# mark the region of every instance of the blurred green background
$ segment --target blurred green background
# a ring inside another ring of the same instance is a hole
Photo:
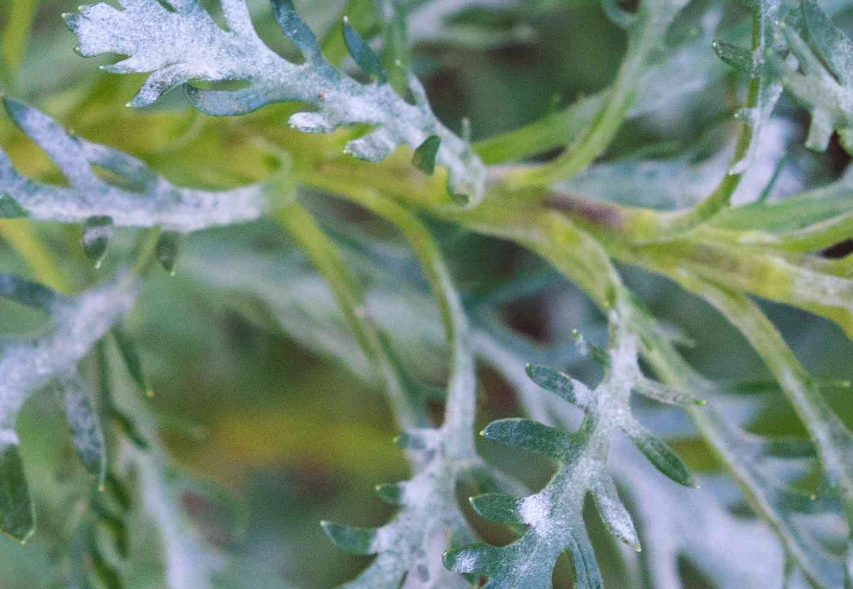
[[[275,225],[266,221],[194,235],[183,241],[175,277],[155,271],[128,321],[156,396],[149,403],[178,462],[192,475],[221,487],[229,498],[217,493],[184,494],[183,505],[202,535],[231,555],[225,586],[327,588],[351,578],[370,560],[346,555],[324,538],[320,519],[379,526],[393,513],[373,493],[374,484],[405,479],[409,468],[392,439],[397,433],[383,396],[322,351],[331,347],[350,353],[353,347],[325,287]],[[449,38],[424,17],[413,15],[415,70],[425,82],[436,114],[454,130],[469,116],[475,139],[511,130],[605,87],[612,79],[625,48],[624,32],[610,23],[593,0],[480,2],[491,10]],[[75,9],[80,0],[22,0],[35,7],[29,39],[4,52],[20,51],[19,68],[5,79],[4,90],[38,106],[88,139],[117,147],[143,158],[174,182],[213,187],[233,186],[269,173],[236,148],[211,148],[210,143],[229,140],[229,121],[203,122],[186,108],[178,91],[152,110],[132,111],[123,107],[139,84],[140,76],[108,76],[95,67],[108,59],[82,59],[72,52],[75,42],[59,15]],[[462,292],[471,300],[513,276],[530,274],[542,285],[516,302],[491,308],[501,325],[549,349],[566,350],[559,362],[594,381],[597,373],[566,347],[576,327],[602,344],[603,320],[573,286],[515,247],[433,223]],[[28,404],[20,423],[28,471],[38,501],[39,531],[25,547],[0,537],[0,589],[63,587],[69,539],[68,514],[85,502],[87,490],[54,398],[44,393]],[[321,195],[304,195],[375,295],[379,321],[411,323],[396,342],[417,376],[438,385],[445,376],[441,332],[421,276],[403,243],[384,224]],[[688,78],[701,69],[695,85],[684,85],[629,121],[605,157],[660,153],[670,155],[724,142],[738,84],[704,44],[676,71]],[[660,278],[624,267],[628,283],[658,318],[680,327],[695,343],[686,356],[706,376],[717,379],[765,380],[769,375],[746,343],[707,306]],[[767,304],[767,310],[807,367],[823,379],[838,381],[853,378],[852,345],[834,325],[798,311]],[[95,274],[78,249],[78,229],[43,223],[35,230],[60,263],[65,289],[72,290],[92,280]],[[792,153],[777,199],[789,190],[835,177],[848,163],[838,148],[819,155],[801,153],[783,141],[781,150]],[[671,33],[683,43],[745,18],[739,7],[695,0]],[[163,586],[155,532],[134,536],[128,586],[148,589]],[[480,423],[521,413],[510,388],[491,370],[480,372]],[[484,446],[483,453],[535,488],[545,483],[554,466],[502,448]],[[785,399],[777,395],[771,403],[756,402],[754,430],[777,434],[803,433]],[[50,165],[5,121],[0,122],[0,140],[21,167],[50,178]],[[608,587],[628,587],[619,556],[594,516],[589,518]],[[676,424],[675,447],[691,468],[708,475],[718,469],[704,446]],[[13,223],[0,223],[0,271],[33,275],[15,241]],[[341,1],[297,2],[297,7],[315,31],[327,31],[342,10]],[[11,334],[37,329],[44,319],[0,302],[0,329]],[[807,118],[790,103],[783,103],[778,117],[790,144],[801,144]],[[262,37],[286,54],[265,0],[248,0]],[[825,394],[845,420],[853,423],[853,405],[844,386],[829,386]],[[119,232],[105,267],[115,266],[130,249],[131,236]],[[284,124],[283,110],[271,106],[252,118],[256,125]],[[687,588],[712,586],[687,562],[683,571]],[[0,31],[7,26],[20,0],[4,0],[0,10]],[[570,587],[569,565],[562,561],[555,574],[555,587]],[[478,523],[493,541],[508,541],[506,534]]]

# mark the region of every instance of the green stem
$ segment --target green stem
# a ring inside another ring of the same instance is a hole
[[[351,188],[345,192],[350,199],[393,224],[403,235],[411,245],[429,282],[445,328],[450,354],[450,374],[444,424],[445,435],[453,437],[448,442],[448,447],[453,448],[457,458],[472,459],[476,456],[473,438],[473,429],[475,417],[476,391],[475,371],[468,326],[461,298],[453,285],[451,276],[437,244],[425,226],[412,213],[393,201],[380,196],[372,190]]]
[[[137,238],[136,247],[136,259],[132,268],[132,274],[141,277],[147,274],[157,259],[156,253],[157,243],[161,234],[161,230],[158,226],[157,228],[147,229],[141,232]]]
[[[6,241],[12,249],[16,251],[33,272],[38,281],[62,293],[70,293],[73,289],[73,285],[62,269],[57,258],[51,249],[42,244],[32,224],[25,220],[18,219],[14,220],[0,220],[0,238]]]
[[[361,348],[376,367],[383,382],[397,422],[401,429],[424,426],[426,419],[422,405],[415,397],[414,392],[408,388],[397,364],[390,356],[382,334],[371,318],[362,292],[350,275],[340,257],[335,246],[323,232],[309,212],[294,201],[281,208],[276,215],[276,220],[304,252],[317,270],[329,284],[343,313],[347,325]]]
[[[684,273],[675,279],[685,288],[701,296],[716,308],[739,330],[762,359],[779,383],[807,430],[818,451],[819,456],[830,482],[839,492],[849,522],[853,527],[853,463],[851,457],[853,446],[853,435],[831,409],[806,371],[799,362],[778,331],[755,304],[745,296],[707,280]]]
[[[574,142],[576,137],[588,127],[603,108],[609,95],[608,90],[588,97],[581,98],[568,107],[522,127],[508,132],[502,133],[474,143],[473,148],[487,166],[513,160],[520,160]]]
[[[35,16],[38,0],[15,0],[8,3],[7,24],[2,33],[2,51],[9,73],[13,78],[21,62],[24,53],[32,22]]]

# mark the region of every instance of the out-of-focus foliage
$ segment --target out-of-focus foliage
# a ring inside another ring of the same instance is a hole
[[[852,6],[848,0],[639,0],[109,0],[81,6],[66,0],[17,0],[0,5],[0,82],[6,114],[0,122],[0,525],[0,588],[269,588],[632,587],[853,587],[853,411],[849,402],[853,324],[853,202],[850,170]]]

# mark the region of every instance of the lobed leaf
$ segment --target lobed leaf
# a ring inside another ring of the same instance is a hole
[[[24,303],[44,308],[53,319],[53,330],[48,334],[11,343],[0,351],[0,371],[4,376],[0,385],[0,441],[3,445],[2,471],[0,475],[1,498],[0,503],[0,530],[22,541],[31,533],[34,519],[28,515],[29,505],[17,448],[18,440],[14,428],[19,410],[30,396],[56,379],[65,389],[63,401],[74,444],[86,467],[103,480],[103,439],[93,411],[76,380],[76,365],[132,305],[135,299],[135,284],[129,277],[122,277],[72,297],[52,295],[48,289],[14,276],[0,275],[0,294]]]
[[[542,366],[525,366],[528,376],[539,385],[584,409],[586,416],[577,432],[569,433],[527,419],[505,419],[492,422],[482,433],[488,438],[545,455],[561,461],[556,474],[540,492],[522,499],[505,495],[485,495],[470,499],[475,510],[486,518],[503,523],[524,524],[527,528],[518,540],[506,546],[475,545],[449,551],[444,558],[446,567],[461,573],[473,573],[490,577],[484,588],[501,589],[519,587],[550,588],[554,565],[559,555],[568,551],[573,561],[576,587],[587,589],[604,587],[583,519],[584,498],[590,493],[606,526],[612,534],[638,551],[639,540],[631,517],[619,497],[613,480],[607,470],[610,440],[619,429],[627,433],[651,462],[666,475],[684,485],[693,485],[692,479],[686,468],[672,451],[631,417],[630,392],[637,384],[645,381],[638,366],[636,341],[614,311],[611,315],[611,346],[605,356],[606,375],[593,392],[564,374]]]
[[[284,32],[305,56],[305,64],[294,64],[283,59],[265,45],[253,29],[243,0],[222,0],[222,8],[229,31],[219,27],[197,0],[185,0],[168,12],[157,0],[122,0],[120,10],[103,3],[82,6],[77,12],[65,16],[66,23],[79,40],[79,53],[87,57],[110,52],[130,57],[105,69],[114,73],[146,72],[151,74],[129,106],[149,106],[167,91],[182,85],[192,106],[214,116],[242,115],[274,102],[295,101],[312,105],[317,113],[293,115],[291,126],[311,132],[328,132],[340,126],[364,124],[374,128],[367,136],[348,143],[344,152],[369,161],[381,160],[400,145],[415,149],[434,134],[442,140],[435,160],[448,171],[450,193],[469,197],[472,204],[479,202],[484,192],[485,169],[479,159],[471,154],[466,143],[450,131],[433,115],[419,81],[409,74],[406,83],[415,100],[413,105],[397,94],[387,81],[387,75],[377,56],[346,21],[341,27],[346,46],[357,63],[377,83],[361,84],[324,60],[315,37],[297,15],[290,0],[272,0],[273,14]],[[191,85],[192,80],[215,82],[240,80],[249,84],[246,88],[233,91],[199,89]]]
[[[162,227],[170,231],[185,233],[216,226],[256,220],[270,208],[265,185],[256,185],[218,193],[209,192],[174,186],[148,169],[143,162],[105,146],[94,144],[68,134],[51,118],[26,104],[6,96],[2,99],[12,121],[52,159],[69,183],[68,187],[40,183],[20,175],[4,152],[0,149],[0,192],[5,198],[3,210],[15,212],[18,208],[33,220],[84,224],[83,247],[91,259],[99,260],[104,255],[113,227]],[[129,183],[135,190],[110,184],[96,175],[95,168],[108,170]]]

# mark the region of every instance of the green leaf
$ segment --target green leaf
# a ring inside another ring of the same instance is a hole
[[[412,160],[413,164],[427,175],[432,176],[435,169],[436,158],[441,145],[441,138],[436,135],[431,135],[419,146],[415,149]]]
[[[67,303],[65,298],[54,291],[42,285],[25,280],[16,275],[0,274],[0,295],[17,303],[25,305],[50,313],[59,305]]]
[[[713,40],[712,47],[717,56],[725,63],[739,72],[751,72],[753,67],[753,57],[752,52],[742,47],[718,40]]]
[[[23,543],[31,536],[35,528],[35,513],[28,489],[18,448],[16,435],[9,430],[0,432],[4,439],[0,443],[0,530],[18,542]]]
[[[375,545],[378,533],[377,528],[361,528],[332,523],[324,520],[321,524],[325,533],[338,547],[348,552],[367,555],[374,554],[382,547]]]
[[[9,219],[24,218],[28,216],[28,212],[13,198],[5,194],[0,194],[0,218]],[[2,166],[2,158],[0,158],[0,166]]]
[[[566,461],[575,456],[579,450],[577,441],[569,434],[542,424],[532,420],[520,418],[509,418],[491,422],[481,433],[486,438],[546,456],[554,459]]]
[[[156,246],[156,254],[159,261],[163,267],[170,275],[174,275],[175,271],[175,265],[178,257],[179,249],[180,235],[174,232],[164,232],[159,237]]]
[[[313,32],[298,16],[291,0],[271,0],[273,14],[281,29],[307,60],[312,61],[317,61],[322,59],[319,45]]]
[[[121,356],[129,373],[141,392],[147,397],[153,396],[153,392],[150,387],[146,379],[142,366],[142,362],[134,342],[126,332],[117,326],[113,330],[113,334]]]
[[[82,247],[87,258],[95,262],[98,268],[104,259],[109,242],[113,234],[113,225],[112,218],[107,216],[95,216],[87,219],[83,226],[82,239]]]
[[[405,486],[401,484],[379,484],[375,489],[379,497],[387,504],[397,506],[403,505],[405,490]]]
[[[103,487],[106,475],[106,456],[105,439],[98,414],[93,405],[90,391],[75,372],[59,380],[59,393],[71,437],[72,444],[82,463],[89,473],[96,477],[99,487]]]
[[[690,487],[696,487],[695,483],[687,468],[674,452],[665,443],[635,422],[631,427],[625,428],[625,432],[643,454],[659,471],[679,484]]]
[[[360,68],[369,76],[380,84],[384,84],[388,82],[387,74],[379,58],[364,40],[349,24],[348,18],[345,16],[342,21],[342,32],[346,48],[353,59]]]
[[[525,522],[520,511],[522,501],[520,498],[505,494],[497,493],[489,493],[470,498],[470,502],[474,510],[481,516],[491,521],[508,524],[520,524]]]
[[[527,364],[525,369],[530,379],[542,388],[551,392],[565,400],[585,410],[591,409],[593,405],[592,394],[586,386],[571,379],[568,375],[545,366]]]

